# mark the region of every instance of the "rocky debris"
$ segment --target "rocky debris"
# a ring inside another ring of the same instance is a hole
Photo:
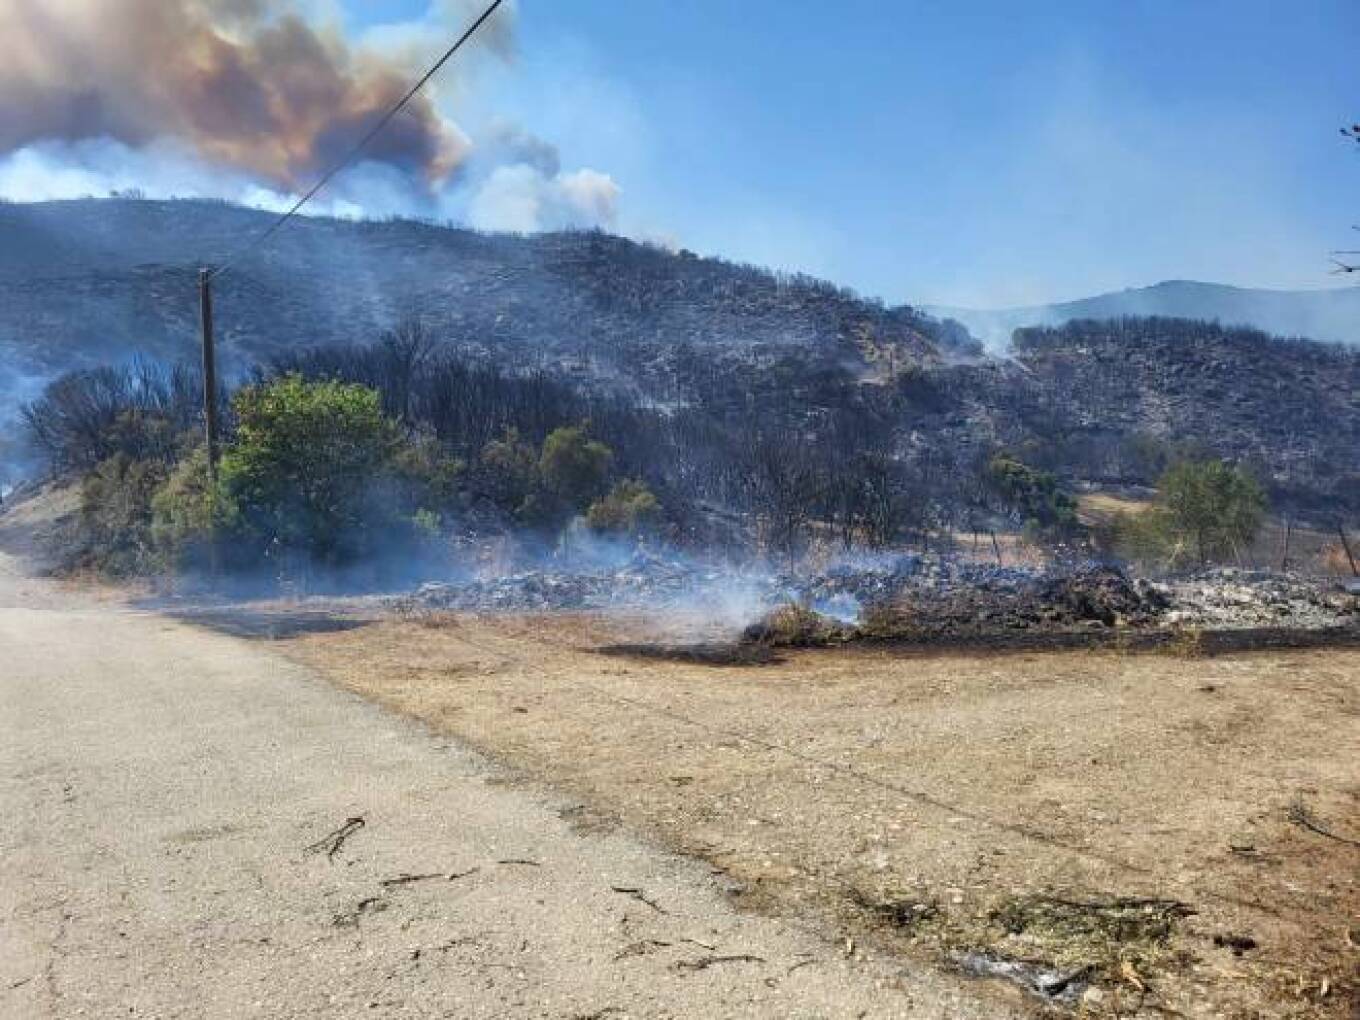
[[[1219,630],[1278,628],[1321,630],[1360,624],[1360,591],[1350,593],[1344,583],[1320,581],[1297,575],[1247,571],[1225,568],[1195,574],[1156,586],[1165,596],[1170,607],[1165,616],[1165,624],[1172,626]]]
[[[427,583],[411,595],[396,600],[399,610],[438,610],[484,612],[532,612],[562,610],[618,609],[652,607],[666,608],[718,596],[719,588],[730,588],[735,578],[733,572],[705,569],[687,561],[671,559],[640,552],[617,567],[546,568],[464,583]]]
[[[1013,634],[1078,633],[1117,630],[1325,630],[1360,625],[1360,595],[1348,593],[1339,582],[1297,576],[1222,569],[1159,581],[1131,577],[1114,565],[1095,563],[1056,565],[1043,569],[999,566],[942,556],[910,555],[838,564],[820,573],[802,575],[744,570],[640,551],[627,560],[608,565],[555,564],[490,579],[427,585],[395,601],[401,611],[542,612],[565,610],[699,610],[739,626],[755,618],[744,634],[747,641],[787,647],[836,643],[855,637],[946,642]]]
[[[911,586],[866,613],[863,629],[866,637],[933,641],[957,639],[963,640],[1024,631],[1050,632],[1121,627],[1152,627],[1158,625],[1168,605],[1163,595],[1151,586],[1131,581],[1120,569],[1111,566],[1093,564],[1047,571],[998,570],[942,584]]]

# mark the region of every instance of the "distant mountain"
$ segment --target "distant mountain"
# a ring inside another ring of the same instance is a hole
[[[1282,291],[1244,288],[1191,281],[1168,281],[1144,288],[1130,289],[1059,304],[996,310],[977,310],[943,307],[926,307],[932,315],[956,319],[993,351],[1007,346],[1015,329],[1033,326],[1055,326],[1081,319],[1103,320],[1129,316],[1151,316],[1216,321],[1226,326],[1246,325],[1278,336],[1299,337],[1360,346],[1360,287],[1307,291]]]

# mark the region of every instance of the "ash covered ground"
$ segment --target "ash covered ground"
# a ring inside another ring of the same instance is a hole
[[[542,612],[580,610],[694,611],[744,631],[749,640],[775,640],[778,627],[768,621],[784,607],[795,606],[830,640],[887,638],[933,642],[1025,634],[1137,631],[1239,631],[1360,632],[1360,592],[1334,578],[1222,568],[1160,579],[1133,577],[1116,565],[1088,563],[1006,567],[941,555],[906,555],[840,563],[819,571],[785,572],[711,564],[642,551],[610,566],[552,566],[462,583],[431,583],[392,601],[401,612]]]

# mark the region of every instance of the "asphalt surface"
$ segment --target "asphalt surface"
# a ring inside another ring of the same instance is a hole
[[[717,876],[705,866],[620,835],[574,831],[571,805],[514,783],[512,777],[470,752],[336,689],[254,643],[107,602],[70,598],[0,555],[0,1017],[328,1017],[997,1017],[1008,1011],[960,979],[865,955],[796,922],[737,913]]]

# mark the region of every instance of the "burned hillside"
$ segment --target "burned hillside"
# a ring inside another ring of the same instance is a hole
[[[1020,330],[1014,338],[1015,357],[1026,373],[1020,385],[1026,424],[1049,438],[1052,462],[1097,480],[1146,482],[1163,464],[1156,445],[1200,446],[1211,453],[1248,464],[1284,498],[1356,506],[1360,497],[1360,352],[1338,345],[1272,337],[1258,331],[1183,320],[1151,318],[1075,322],[1058,329]]]
[[[493,235],[409,221],[352,222],[316,218],[299,221],[260,257],[237,266],[217,286],[223,357],[239,371],[293,349],[320,344],[366,344],[413,313],[470,355],[514,371],[544,368],[594,387],[664,391],[671,387],[671,352],[683,347],[761,367],[794,350],[801,364],[858,369],[868,360],[934,361],[939,343],[967,343],[961,327],[948,328],[908,308],[891,309],[824,282],[665,250],[594,232],[534,235]],[[199,265],[220,260],[270,223],[270,214],[212,202],[117,199],[0,206],[0,360],[19,378],[42,382],[66,370],[123,361],[135,351],[169,359],[193,356],[197,344],[196,275]]]
[[[1276,505],[1325,512],[1360,506],[1360,355],[1350,349],[1186,320],[1128,319],[1018,331],[1010,358],[985,357],[957,323],[936,321],[909,307],[888,307],[827,283],[665,250],[598,233],[491,235],[406,221],[360,223],[311,218],[297,223],[266,253],[221,278],[217,300],[222,356],[237,380],[257,369],[345,379],[383,388],[388,412],[418,418],[465,459],[507,427],[539,441],[554,427],[590,418],[629,474],[647,478],[670,505],[741,513],[760,503],[862,532],[879,517],[907,535],[974,526],[1000,511],[975,484],[979,467],[1002,450],[1074,487],[1081,483],[1151,485],[1178,456],[1217,456],[1241,463],[1263,481]],[[0,385],[18,405],[63,371],[125,362],[137,351],[167,364],[196,361],[195,267],[222,255],[267,222],[267,214],[213,202],[117,200],[0,207]],[[420,380],[405,380],[395,392],[379,341],[414,323],[432,346]]]

